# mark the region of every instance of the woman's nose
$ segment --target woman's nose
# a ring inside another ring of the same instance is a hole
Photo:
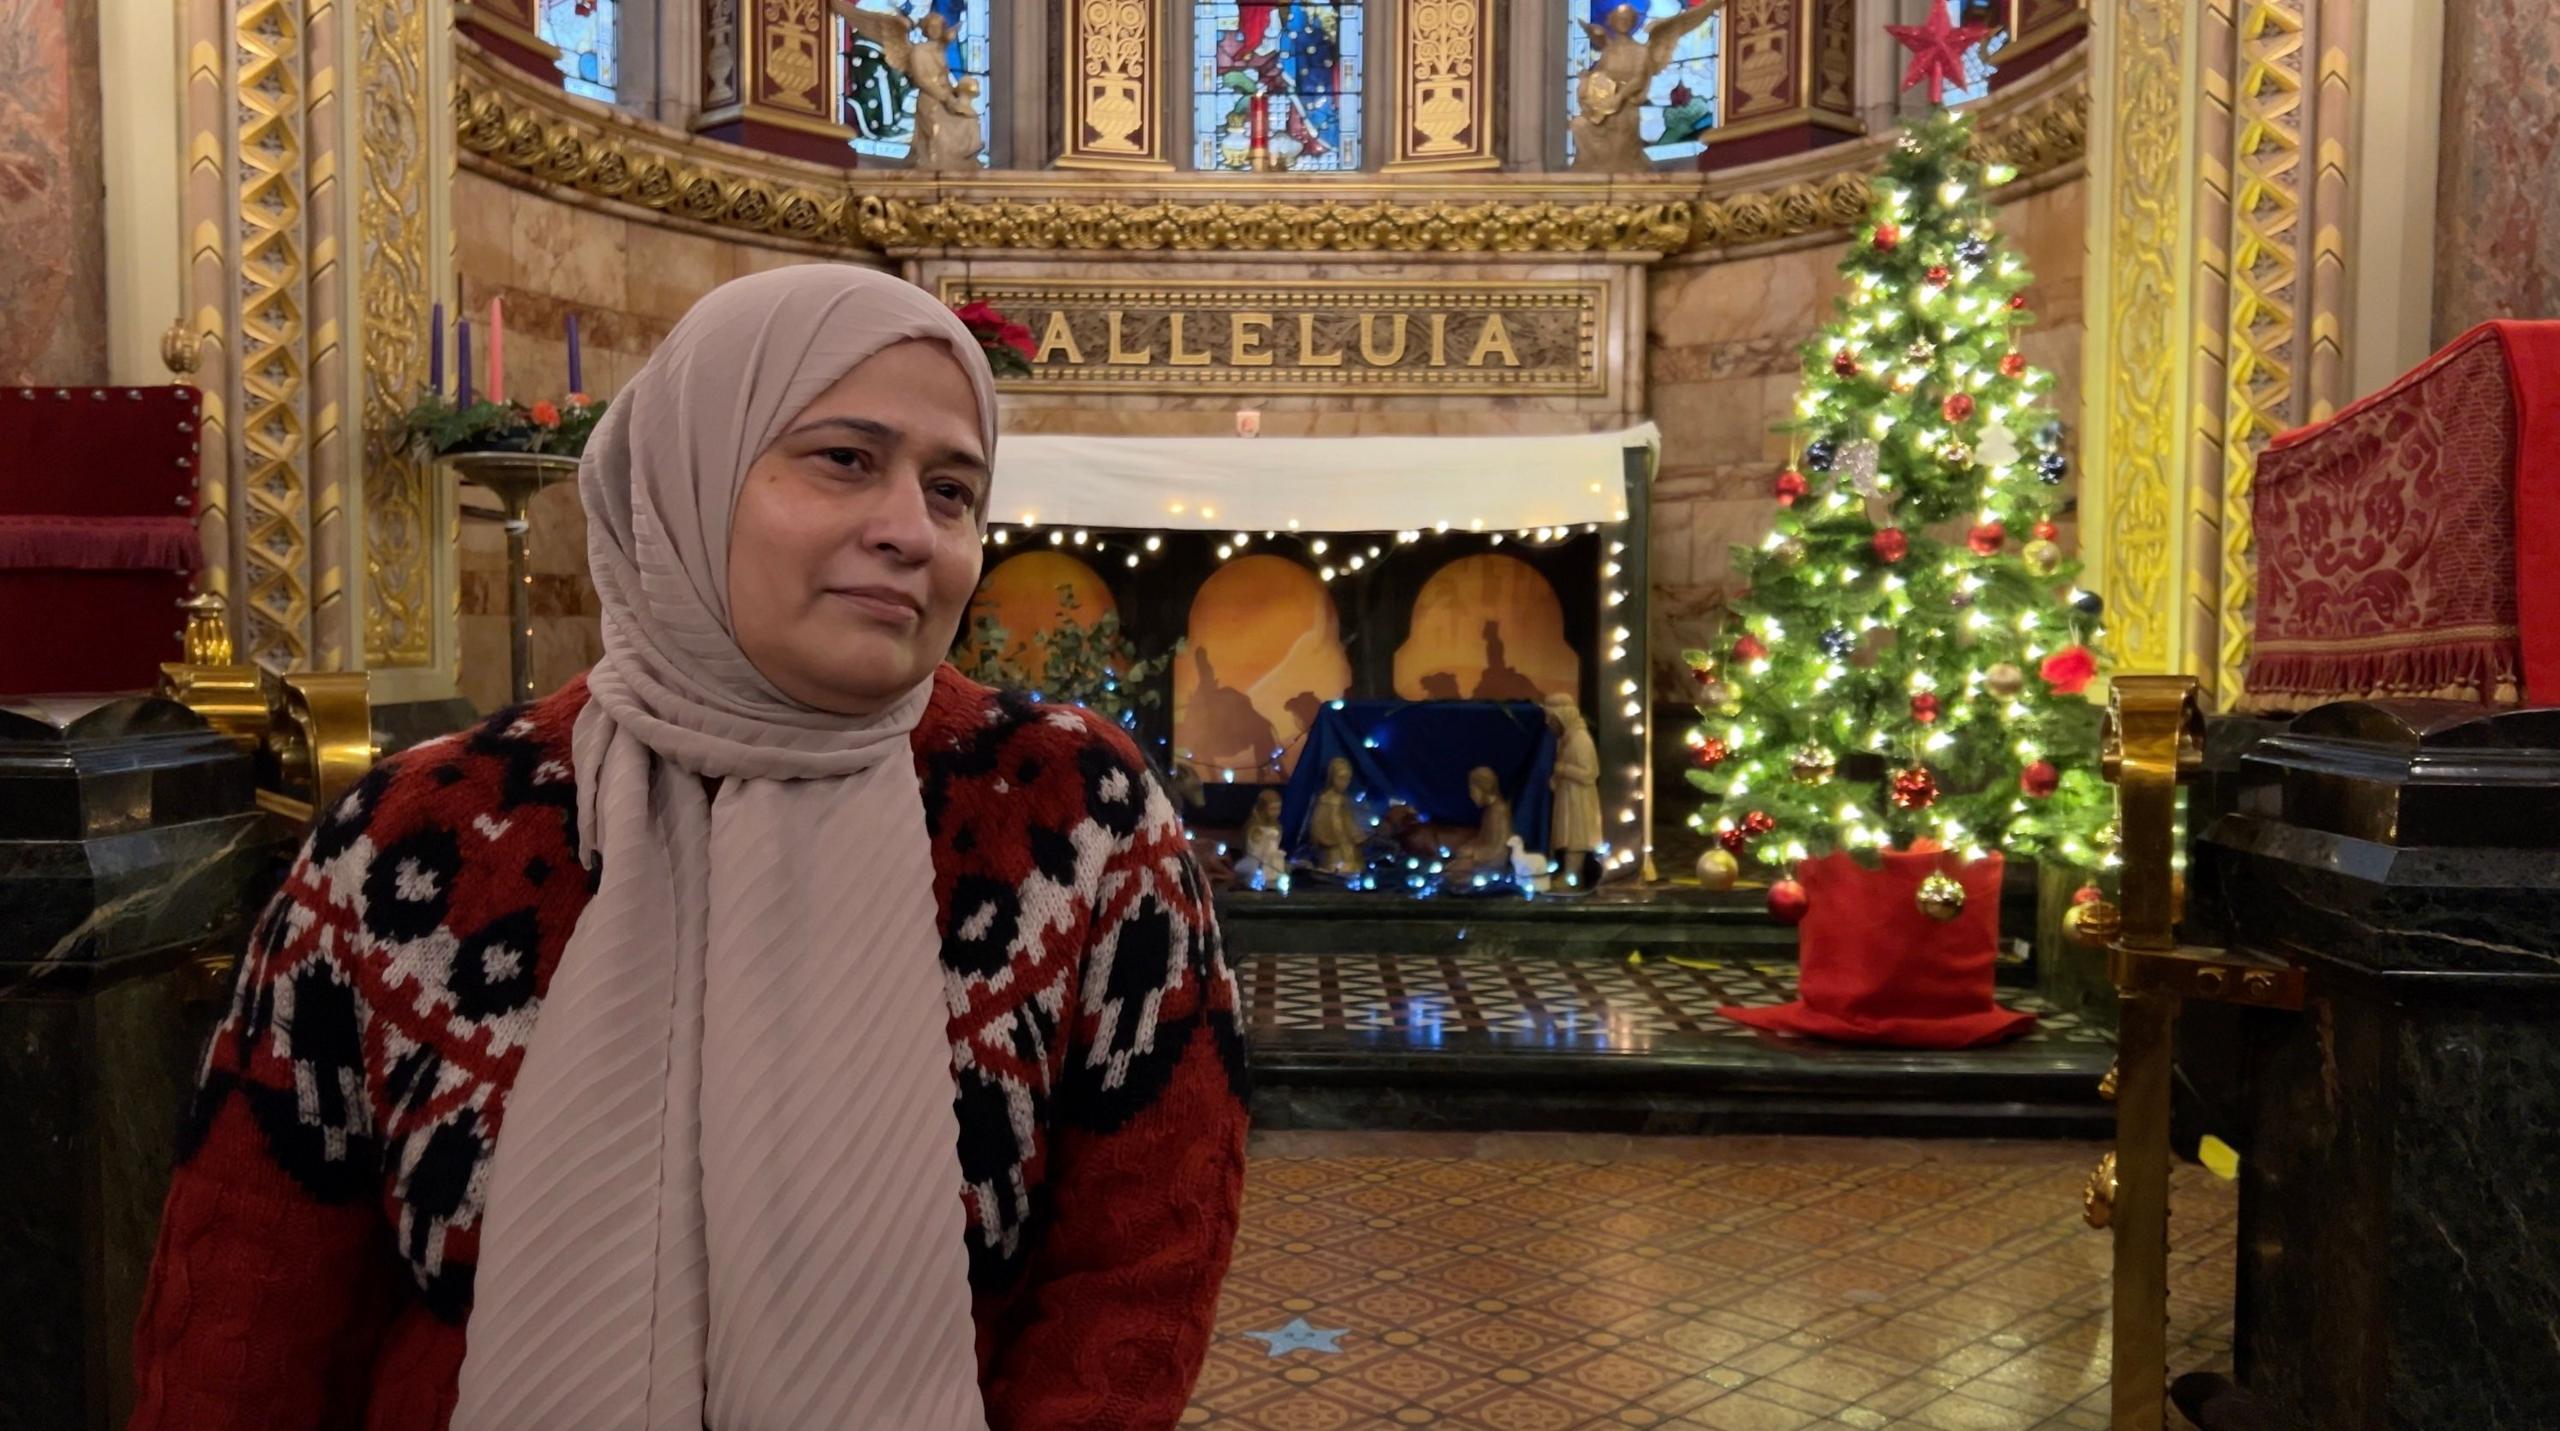
[[[877,484],[861,517],[860,537],[866,547],[897,559],[920,563],[932,553],[935,535],[927,499],[916,474],[900,474],[898,480]]]

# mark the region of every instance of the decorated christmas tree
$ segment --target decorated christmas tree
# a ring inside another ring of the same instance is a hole
[[[1790,876],[1798,862],[1843,850],[1867,864],[1883,851],[1938,847],[1953,861],[1994,853],[2090,865],[2111,810],[2085,693],[2095,673],[2096,598],[2073,587],[2077,567],[2057,543],[2067,469],[2063,427],[2048,408],[2051,378],[2019,353],[2029,274],[2002,246],[1984,190],[2009,176],[1972,158],[1968,119],[1944,109],[1909,126],[1873,187],[1874,206],[1840,267],[1848,290],[1820,338],[1809,347],[1794,422],[1799,458],[1775,479],[1776,525],[1760,547],[1735,553],[1744,583],[1721,652],[1689,652],[1702,722],[1691,734],[1693,784],[1715,800],[1692,819],[1747,871],[1772,881],[1771,909],[1785,919],[1802,916],[1805,894]],[[1934,876],[1919,894],[1922,907],[1943,918],[1963,896],[1950,879]]]

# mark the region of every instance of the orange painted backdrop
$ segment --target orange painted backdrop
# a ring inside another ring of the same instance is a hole
[[[1266,781],[1285,779],[1321,704],[1345,695],[1352,673],[1340,640],[1339,617],[1330,592],[1314,573],[1286,558],[1256,554],[1227,561],[1202,585],[1191,604],[1187,649],[1174,665],[1174,752],[1205,780]]]
[[[1577,694],[1580,689],[1580,658],[1566,640],[1560,602],[1546,578],[1530,565],[1507,555],[1488,553],[1459,558],[1432,575],[1416,595],[1408,639],[1397,651],[1394,664],[1395,694],[1404,699],[1536,700],[1546,694]]]
[[[1010,556],[985,573],[964,623],[964,631],[973,630],[980,617],[991,616],[1012,636],[1011,659],[1034,678],[1045,675],[1045,656],[1028,639],[1035,633],[1053,630],[1066,611],[1060,589],[1071,592],[1076,603],[1074,618],[1088,627],[1116,608],[1110,589],[1090,566],[1072,555],[1054,551],[1032,551]]]

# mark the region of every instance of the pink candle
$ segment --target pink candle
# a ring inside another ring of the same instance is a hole
[[[502,403],[506,400],[504,386],[502,307],[499,298],[492,297],[489,308],[488,359],[488,396],[490,401]]]
[[[1256,151],[1267,149],[1269,140],[1269,114],[1267,94],[1257,93],[1251,99],[1249,109],[1249,129],[1248,140],[1249,150]]]

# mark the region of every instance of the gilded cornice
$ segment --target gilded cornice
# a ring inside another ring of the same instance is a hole
[[[1452,175],[1258,180],[1216,176],[999,173],[955,179],[890,170],[834,170],[699,138],[527,81],[460,38],[454,118],[465,167],[511,182],[554,188],[747,235],[870,254],[944,251],[1509,253],[1669,255],[1823,235],[1858,220],[1889,137],[1877,136],[1715,176]],[[1985,106],[1980,133],[1989,157],[2016,166],[2021,183],[2081,158],[2088,95],[2078,51]]]

